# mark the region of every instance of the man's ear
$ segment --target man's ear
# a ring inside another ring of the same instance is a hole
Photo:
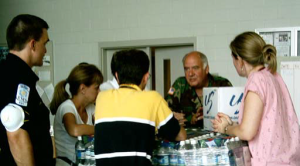
[[[36,42],[34,39],[31,39],[29,42],[30,49],[35,50],[35,46]]]
[[[148,72],[144,75],[143,79],[145,83],[146,85],[150,76],[150,73]]]
[[[119,85],[120,83],[118,76],[118,73],[116,71],[115,74],[114,74],[116,79],[118,83]]]
[[[142,90],[144,90],[147,84],[148,80],[149,76],[150,78],[150,74],[148,71],[147,73],[143,75],[141,82],[139,86],[141,89]]]

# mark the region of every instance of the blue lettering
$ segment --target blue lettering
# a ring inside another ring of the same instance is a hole
[[[243,96],[243,93],[241,93],[241,94],[236,102],[234,104],[235,95],[233,95],[231,99],[229,105],[230,103],[230,106],[238,105],[242,100]]]
[[[205,97],[205,101],[204,102],[205,106],[209,105],[210,103],[209,109],[207,111],[207,115],[209,113],[212,107],[213,103],[213,100],[212,102],[211,97],[215,96],[214,95],[214,91],[211,91],[208,96],[207,94]]]
[[[239,114],[239,110],[235,110],[237,111],[234,113],[235,115]]]

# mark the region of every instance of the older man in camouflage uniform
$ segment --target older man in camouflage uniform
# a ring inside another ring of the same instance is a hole
[[[209,72],[209,67],[208,63],[207,58],[203,53],[197,51],[193,51],[185,55],[182,61],[184,66],[185,77],[179,77],[174,83],[170,89],[166,97],[166,101],[168,102],[169,106],[173,111],[175,116],[179,122],[187,127],[198,127],[203,128],[203,87],[220,87],[233,86],[228,79],[218,76],[211,75]]]

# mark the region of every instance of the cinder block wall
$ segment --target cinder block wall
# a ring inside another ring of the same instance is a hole
[[[49,33],[50,39],[54,41],[55,73],[55,83],[66,78],[71,69],[78,63],[83,61],[99,65],[99,55],[97,42],[110,41],[139,40],[166,38],[189,37],[196,36],[198,41],[197,49],[205,53],[209,57],[210,68],[212,73],[217,73],[230,79],[235,86],[241,86],[246,82],[237,75],[231,60],[229,47],[228,46],[231,40],[239,33],[245,31],[252,31],[256,28],[287,27],[294,26],[300,26],[300,0],[2,0],[0,3],[0,43],[6,43],[5,34],[6,28],[10,20],[18,14],[23,13],[33,14],[44,18],[50,25]]]

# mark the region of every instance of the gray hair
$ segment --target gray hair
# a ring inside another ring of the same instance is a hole
[[[183,65],[184,65],[186,57],[191,54],[194,53],[196,53],[200,58],[203,64],[203,69],[205,69],[208,65],[208,61],[206,55],[198,51],[193,51],[191,52],[190,52],[186,54],[185,55],[182,60]]]

